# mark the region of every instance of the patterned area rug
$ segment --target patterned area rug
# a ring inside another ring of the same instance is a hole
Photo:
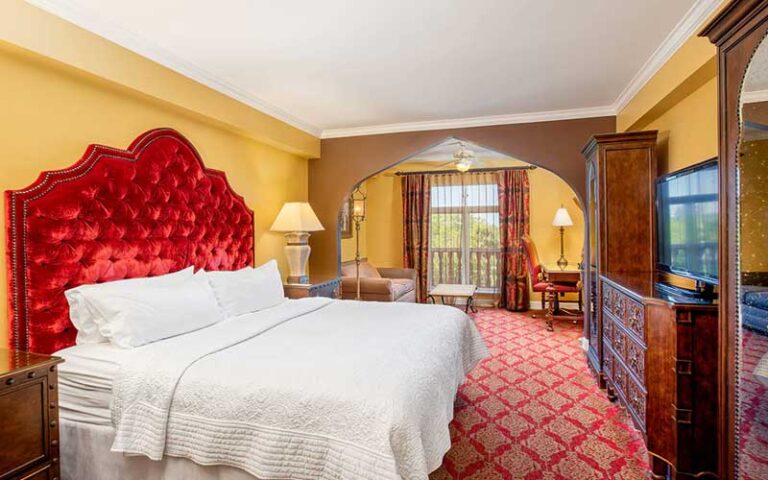
[[[742,421],[740,442],[741,446],[740,469],[744,480],[759,480],[768,478],[768,388],[757,380],[753,374],[759,361],[768,351],[768,336],[759,334],[747,329],[743,329],[742,344],[743,361],[742,365],[741,408]]]
[[[431,480],[459,479],[464,480],[516,479],[527,480],[595,480],[609,479],[638,480],[646,478],[647,455],[641,436],[632,426],[625,412],[618,406],[609,402],[589,372],[579,341],[583,325],[565,321],[555,322],[555,333],[546,332],[542,319],[495,309],[485,309],[473,315],[493,355],[473,370],[459,392],[454,420],[451,424],[452,446],[440,469],[430,475]]]

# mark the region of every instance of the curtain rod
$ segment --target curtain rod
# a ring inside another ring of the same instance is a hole
[[[506,167],[500,167],[480,168],[472,169],[464,173],[476,173],[489,172],[513,170],[534,170],[539,167],[533,165],[527,165],[529,166]],[[418,171],[395,172],[395,176],[402,176],[422,174],[449,174],[453,173],[458,174],[463,173],[454,169],[444,170]]]

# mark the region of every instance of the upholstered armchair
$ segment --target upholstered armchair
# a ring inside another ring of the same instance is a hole
[[[360,266],[360,286],[361,300],[370,301],[395,302],[416,302],[416,291],[415,293],[417,275],[416,270],[403,268],[376,268],[364,260]],[[356,268],[354,262],[345,262],[342,266],[342,299],[356,299]]]

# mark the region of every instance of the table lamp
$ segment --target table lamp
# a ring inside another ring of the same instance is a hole
[[[564,255],[564,229],[573,225],[573,222],[568,212],[565,207],[562,205],[556,212],[552,225],[559,228],[560,232],[560,249],[561,255],[556,264],[562,269],[568,265],[568,262]]]
[[[305,202],[287,202],[282,207],[271,227],[271,231],[284,232],[287,242],[285,250],[289,268],[289,274],[287,278],[287,283],[305,284],[310,282],[307,273],[307,265],[311,250],[308,244],[309,232],[325,230],[309,204]]]

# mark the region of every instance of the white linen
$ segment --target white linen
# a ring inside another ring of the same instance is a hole
[[[59,400],[59,418],[82,423],[112,427],[110,406],[112,397],[112,383],[120,368],[121,362],[130,355],[130,351],[108,343],[74,345],[54,353],[65,360],[58,368]]]
[[[101,335],[106,338],[113,344],[125,348],[136,347],[203,328],[224,319],[224,314],[205,275],[197,274],[178,284],[158,286],[142,286],[112,290],[105,294],[92,296],[89,300],[90,305],[98,312],[97,321]]]
[[[277,305],[285,300],[281,276],[276,260],[271,260],[256,268],[247,267],[236,271],[217,271],[205,272],[219,303],[229,317],[232,317],[265,309]]]
[[[192,277],[194,273],[194,266],[169,274],[150,277],[134,278],[103,283],[83,285],[65,291],[65,296],[69,305],[70,319],[77,330],[76,344],[91,343],[103,343],[108,341],[99,331],[99,312],[93,309],[90,300],[97,297],[109,296],[111,292],[128,290],[139,287],[157,287],[178,284]]]
[[[243,470],[229,466],[201,465],[188,459],[168,456],[158,462],[142,456],[128,456],[111,452],[110,447],[114,438],[114,430],[111,426],[93,425],[63,419],[59,421],[61,480],[256,480],[253,476]]]
[[[260,478],[327,479],[422,479],[439,466],[451,443],[448,426],[453,414],[453,401],[458,387],[467,372],[489,353],[473,322],[463,312],[451,307],[413,304],[334,301],[316,298],[288,301],[268,310],[229,319],[201,330],[134,349],[129,357],[125,358],[113,384],[112,416],[117,433],[111,451],[142,455],[159,460],[165,455],[187,457],[198,463],[236,466]]]

